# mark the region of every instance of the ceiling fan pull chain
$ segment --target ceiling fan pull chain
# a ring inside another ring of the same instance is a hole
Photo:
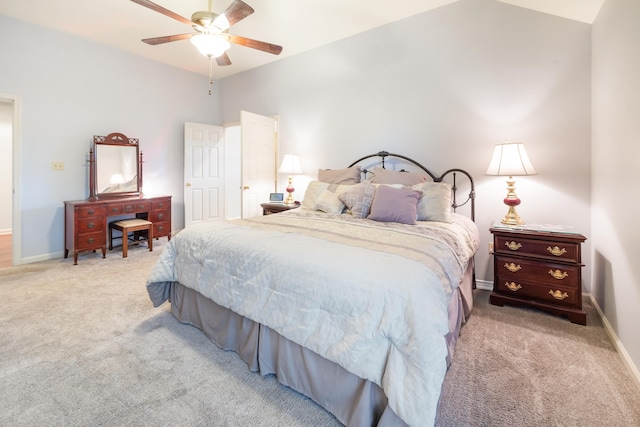
[[[213,79],[213,56],[209,56],[209,95],[213,94],[212,93]]]

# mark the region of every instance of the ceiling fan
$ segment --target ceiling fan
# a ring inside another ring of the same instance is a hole
[[[234,0],[228,8],[221,14],[212,13],[211,6],[212,0],[208,1],[208,11],[195,11],[189,20],[176,13],[148,0],[130,0],[133,2],[193,27],[192,28],[197,32],[141,39],[145,43],[152,45],[157,45],[180,40],[190,39],[202,54],[210,58],[210,89],[212,84],[212,64],[213,58],[219,66],[232,65],[226,52],[229,48],[231,43],[259,50],[276,55],[281,54],[282,46],[277,45],[235,35],[228,33],[229,28],[254,12],[253,8],[241,0]]]

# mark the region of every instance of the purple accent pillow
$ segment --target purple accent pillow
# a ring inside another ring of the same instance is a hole
[[[372,203],[368,219],[384,222],[397,222],[411,225],[416,224],[417,214],[417,205],[423,192],[416,190],[390,187],[386,185],[380,185],[377,189]]]

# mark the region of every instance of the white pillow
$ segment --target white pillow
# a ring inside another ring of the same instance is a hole
[[[315,210],[319,210],[331,214],[339,214],[343,211],[345,206],[340,200],[337,194],[327,189],[322,192],[319,196],[316,201]]]
[[[313,210],[316,206],[316,202],[320,194],[328,188],[332,184],[317,181],[313,181],[308,184],[302,203],[302,207]]]
[[[452,202],[451,198],[452,192],[450,184],[446,183],[427,182],[425,183],[413,185],[411,189],[422,191],[422,195],[417,206],[417,219],[421,221],[433,221],[446,222],[450,223],[452,220]]]
[[[323,191],[327,190],[335,194],[337,198],[342,193],[352,188],[358,184],[340,184],[342,185],[326,183],[317,181],[313,181],[308,184],[302,203],[302,207],[313,210],[316,209],[316,204],[319,197]]]

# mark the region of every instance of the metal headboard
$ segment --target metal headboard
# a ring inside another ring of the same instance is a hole
[[[422,165],[418,162],[408,157],[402,155],[386,152],[388,151],[380,151],[380,152],[362,157],[349,165],[350,168],[365,160],[370,158],[381,157],[381,167],[385,169],[385,159],[388,157],[393,157],[402,159],[417,166],[429,175],[434,182],[443,182],[448,175],[452,175],[452,207],[455,212],[457,208],[465,205],[470,202],[470,216],[473,221],[475,221],[475,189],[473,179],[469,173],[462,169],[456,168],[450,169],[438,176]],[[470,183],[470,190],[465,201],[461,203],[457,202],[457,189],[456,179],[458,173],[465,175]],[[361,170],[365,174],[372,172],[365,169]]]

